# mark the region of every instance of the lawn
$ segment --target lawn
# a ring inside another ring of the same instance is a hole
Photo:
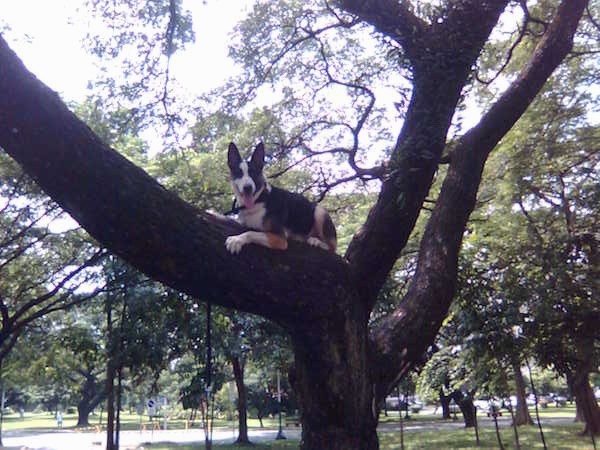
[[[499,446],[494,428],[485,428],[479,430],[480,445],[476,446],[474,429],[467,430],[463,429],[412,432],[404,434],[404,445],[406,449],[432,450],[447,449],[499,449]],[[571,424],[556,426],[544,426],[544,434],[547,447],[553,449],[593,449],[590,437],[582,437],[577,434],[581,431],[581,424]],[[537,425],[518,428],[520,446],[524,449],[530,449],[543,448]],[[391,433],[380,433],[380,450],[397,450],[401,448],[400,441],[400,433],[389,432]],[[505,427],[501,429],[502,444],[507,448],[515,448],[515,437],[512,427]]]
[[[404,448],[409,449],[499,449],[494,429],[489,426],[480,430],[480,446],[476,447],[474,429],[443,429],[449,421],[442,421],[439,416],[413,414],[407,424],[427,426],[429,430],[433,427],[440,427],[432,431],[409,431],[404,434]],[[568,423],[560,425],[544,425],[544,431],[548,448],[555,449],[593,449],[590,437],[582,437],[578,435],[582,428],[581,424]],[[53,414],[28,414],[22,419],[17,415],[4,416],[3,430],[30,429],[41,431],[57,428]],[[379,434],[381,450],[398,450],[402,447],[399,430],[398,414],[381,417],[382,429]],[[529,449],[543,448],[537,427],[519,427],[519,436],[521,447]],[[274,450],[297,449],[299,444],[295,439],[257,444],[251,447],[256,450]],[[539,410],[543,420],[558,417],[573,418],[575,413],[573,405],[561,408],[552,407]],[[204,448],[204,444],[199,442],[192,445],[181,445],[169,443],[156,443],[143,446],[147,450],[188,450]],[[515,440],[512,428],[505,421],[501,426],[501,437],[506,448],[515,448]],[[138,430],[140,426],[140,418],[136,415],[122,414],[122,430]],[[63,428],[74,428],[76,423],[76,415],[67,415],[63,419]],[[185,421],[179,420],[168,422],[169,429],[184,429]],[[214,444],[214,449],[227,450],[239,449],[239,446]],[[265,426],[272,429],[276,427],[277,419],[265,420]],[[215,427],[231,427],[232,422],[215,421]],[[99,416],[90,416],[90,423],[94,425],[99,423]],[[258,420],[249,420],[250,428],[259,428]],[[458,420],[462,420],[459,413]]]
[[[405,433],[404,438],[404,448],[414,450],[447,450],[452,449],[495,450],[499,448],[498,442],[494,429],[490,428],[480,429],[480,445],[476,446],[474,429],[467,430],[463,429],[449,430],[421,431]],[[547,447],[556,450],[578,450],[593,449],[590,437],[584,437],[577,435],[581,429],[581,424],[570,424],[557,426],[544,426],[544,433]],[[537,426],[519,427],[519,441],[522,449],[532,449],[543,448]],[[384,432],[379,434],[381,450],[399,450],[401,446],[401,434],[397,432]],[[284,441],[275,441],[253,445],[251,448],[255,450],[273,450],[298,449],[299,443],[293,439]],[[148,450],[197,450],[204,447],[202,443],[183,445],[164,443],[156,443],[138,448]],[[501,438],[505,448],[515,448],[515,437],[512,428],[505,427],[501,429]],[[233,450],[241,447],[233,445],[216,445],[212,446],[216,450]]]
[[[475,446],[475,435],[473,430],[449,430],[412,432],[404,435],[404,449],[418,450],[463,449],[491,450],[500,448],[494,430],[489,428],[480,431],[480,446]],[[564,426],[548,427],[544,430],[546,441],[548,448],[559,450],[584,450],[593,448],[590,438],[582,437],[577,434],[582,426],[573,424]],[[543,448],[537,427],[519,427],[519,440],[522,448],[527,449]],[[400,436],[398,432],[380,433],[380,450],[397,450],[401,449]],[[287,440],[254,445],[250,448],[256,450],[271,450],[298,449],[299,441]],[[203,444],[182,445],[163,443],[158,443],[142,447],[147,450],[196,450],[203,448]],[[501,432],[502,444],[507,448],[515,448],[515,440],[513,430],[505,427]],[[213,445],[214,450],[232,450],[241,448],[234,445]]]

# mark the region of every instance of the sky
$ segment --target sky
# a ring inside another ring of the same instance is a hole
[[[93,58],[85,53],[81,42],[89,26],[81,7],[83,0],[0,0],[0,31],[7,25],[11,28],[2,34],[11,47],[23,61],[29,70],[50,87],[61,94],[64,100],[75,101],[84,99],[88,82],[93,79],[96,69]],[[229,34],[235,25],[249,10],[254,0],[184,0],[184,8],[192,11],[197,42],[173,59],[171,69],[178,81],[191,92],[197,93],[218,86],[234,69],[234,65],[228,55]],[[210,61],[211,69],[207,71],[202,61]],[[199,73],[202,80],[199,84]]]
[[[59,93],[65,101],[83,101],[86,97],[88,81],[93,80],[97,71],[93,57],[87,54],[83,48],[82,41],[89,26],[81,10],[82,0],[0,0],[0,32],[31,72],[52,89]],[[172,59],[170,71],[184,88],[193,93],[200,93],[218,86],[236,69],[228,54],[229,35],[235,24],[249,12],[254,0],[184,0],[184,8],[191,10],[193,14],[196,42]],[[79,226],[71,219],[63,217],[50,225],[53,231],[62,232]],[[212,69],[207,71],[205,65],[208,60]]]

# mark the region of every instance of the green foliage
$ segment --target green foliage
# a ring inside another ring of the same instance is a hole
[[[597,294],[598,267],[593,254],[598,245],[597,233],[600,214],[600,198],[598,191],[600,160],[596,148],[600,138],[597,127],[590,125],[587,106],[592,99],[584,87],[589,77],[585,68],[571,65],[558,72],[542,95],[505,141],[498,156],[504,169],[499,183],[500,221],[509,222],[502,227],[513,239],[488,241],[493,255],[502,255],[499,268],[504,271],[500,285],[522,313],[524,333],[534,339],[537,357],[545,364],[552,365],[563,374],[585,361],[598,360],[598,348],[593,343],[595,324],[599,320],[600,298]]]
[[[465,236],[460,264],[457,300],[438,340],[440,350],[426,366],[426,380],[440,386],[447,377],[455,383],[469,382],[490,393],[503,393],[510,378],[506,372],[512,362],[533,356],[542,364],[564,374],[586,361],[598,361],[598,348],[593,341],[600,305],[597,290],[598,269],[594,262],[593,249],[597,248],[600,205],[597,186],[600,163],[597,150],[600,135],[589,114],[593,101],[589,87],[598,78],[588,65],[572,60],[558,70],[542,93],[490,158],[479,195],[480,203],[471,220]],[[514,54],[513,66],[508,66],[509,74],[518,69],[520,54]],[[524,38],[533,44],[538,37],[527,34]],[[551,383],[545,383],[544,389],[550,389]]]
[[[103,141],[118,151],[136,164],[144,167],[148,162],[148,146],[139,136],[142,129],[139,118],[131,117],[131,111],[123,109],[112,111],[106,111],[104,105],[98,100],[88,99],[85,103],[74,106],[75,112],[80,119],[86,122]]]

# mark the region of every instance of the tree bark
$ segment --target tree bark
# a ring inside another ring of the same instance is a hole
[[[391,0],[344,0],[337,3],[403,45],[413,68],[414,88],[404,123],[392,152],[379,198],[360,232],[352,240],[345,258],[293,241],[284,253],[250,245],[235,257],[225,250],[225,237],[243,231],[239,225],[197,210],[163,188],[144,172],[107,146],[66,108],[58,96],[33,77],[0,37],[0,146],[100,243],[151,277],[188,295],[231,308],[260,315],[281,324],[292,336],[295,355],[295,383],[302,409],[302,449],[377,450],[377,405],[422,356],[434,338],[448,310],[455,291],[458,254],[467,220],[473,210],[485,160],[496,144],[513,125],[572,46],[573,33],[588,1],[578,0],[562,1],[536,50],[520,76],[474,128],[462,138],[452,153],[450,167],[421,242],[417,271],[399,308],[378,323],[369,334],[369,318],[378,294],[413,229],[437,169],[455,108],[477,57],[508,1],[459,1],[439,23],[427,24],[399,3]]]
[[[446,396],[442,387],[439,390],[439,398],[442,410],[442,419],[450,419],[451,417],[450,409],[450,405],[452,398],[450,395]]]
[[[327,328],[315,329],[312,334],[292,335],[295,359],[292,383],[299,400],[302,417],[302,449],[319,449],[342,450],[352,449],[373,450],[378,448],[376,429],[378,416],[378,411],[373,394],[373,385],[370,379],[370,365],[367,323],[365,319],[353,316],[352,311],[345,311],[338,316],[337,320],[332,319]],[[360,309],[354,314],[365,314]]]
[[[526,385],[521,370],[521,366],[518,359],[514,359],[512,362],[512,367],[515,379],[516,394],[517,400],[515,407],[514,421],[516,426],[523,425],[533,425],[533,421],[529,412],[526,400]]]
[[[81,398],[77,405],[78,417],[77,426],[80,427],[89,426],[89,415],[106,397],[104,390],[98,391],[98,384],[94,375],[90,372],[82,373],[85,378],[84,384],[81,391]]]
[[[248,435],[247,410],[248,409],[247,390],[244,381],[244,365],[238,356],[232,356],[231,360],[238,397],[237,410],[238,408],[238,427],[239,433],[236,442],[239,444],[249,444],[250,442]]]
[[[600,435],[600,408],[597,402],[592,388],[589,381],[590,368],[585,367],[577,369],[574,373],[566,374],[571,380],[574,395],[576,399],[577,409],[581,411],[585,425],[584,429],[582,433],[587,434]]]
[[[107,418],[106,435],[106,450],[116,450],[114,439],[115,413],[115,380],[116,376],[115,345],[114,339],[112,314],[113,310],[113,297],[110,293],[107,297],[105,304],[107,335],[107,341],[106,378],[105,385],[107,402],[106,403]]]
[[[458,406],[462,413],[465,425],[465,429],[466,428],[476,427],[476,419],[477,409],[473,402],[473,394],[465,395],[460,391],[454,391],[448,396],[453,399]]]

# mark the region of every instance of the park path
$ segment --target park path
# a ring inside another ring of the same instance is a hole
[[[3,442],[5,446],[0,449],[5,450],[103,450],[106,445],[106,439],[105,432],[81,432],[65,429],[51,432],[9,431],[3,433]],[[168,442],[178,443],[199,442],[204,442],[204,434],[201,429],[183,430],[131,431],[121,431],[120,436],[120,449],[125,450],[132,450],[145,443]],[[249,433],[251,441],[257,441],[274,440],[277,434],[277,429],[250,429]],[[215,429],[213,435],[213,443],[233,443],[236,437],[232,429]],[[300,439],[300,428],[291,428],[285,431],[285,436],[294,439]]]

